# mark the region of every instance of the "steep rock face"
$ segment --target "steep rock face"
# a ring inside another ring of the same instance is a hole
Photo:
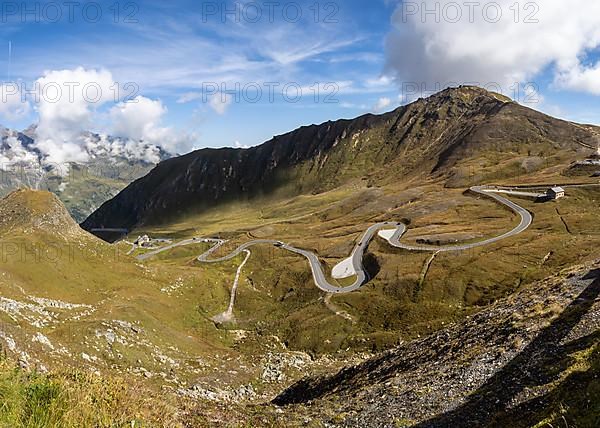
[[[353,120],[342,120],[304,127],[247,150],[225,149],[205,149],[163,162],[147,175],[133,183],[91,215],[81,226],[87,229],[98,227],[120,227],[131,228],[142,225],[163,223],[184,214],[196,212],[230,200],[240,200],[265,195],[293,195],[326,191],[358,177],[381,183],[414,174],[425,176],[452,176],[452,167],[462,160],[487,150],[519,152],[525,147],[550,147],[554,150],[577,150],[581,142],[590,141],[594,138],[591,130],[549,117],[514,103],[503,97],[472,86],[448,90],[379,116],[369,114]]]

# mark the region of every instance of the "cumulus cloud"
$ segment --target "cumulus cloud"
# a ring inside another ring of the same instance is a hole
[[[517,82],[524,84],[533,80],[545,70],[552,70],[556,87],[585,91],[600,94],[600,63],[590,62],[589,53],[600,46],[600,2],[590,2],[586,0],[573,0],[567,4],[560,0],[546,0],[536,3],[516,3],[512,0],[496,0],[496,6],[489,7],[492,3],[483,2],[470,10],[464,3],[447,0],[424,0],[419,3],[403,2],[398,5],[393,18],[394,28],[386,40],[387,71],[394,75],[397,81],[407,85],[413,83],[432,91],[458,84],[478,84],[510,95],[512,85]],[[425,10],[435,12],[437,7],[437,12],[423,14]]]
[[[105,134],[97,135],[93,134],[89,134],[85,136],[86,150],[92,158],[103,157],[111,159],[123,158],[131,161],[140,160],[150,163],[158,163],[161,159],[161,153],[159,147],[150,143],[110,137]]]
[[[600,63],[595,63],[597,64],[588,67],[578,64],[575,66],[559,72],[555,79],[557,86],[571,89],[583,92],[587,92],[596,95],[600,95]]]
[[[138,140],[149,139],[153,139],[160,133],[160,129],[159,125],[163,116],[167,111],[160,100],[152,100],[142,96],[138,96],[134,99],[127,102],[122,102],[112,108],[110,114],[113,121],[113,129],[116,135]]]
[[[31,147],[23,148],[18,141],[7,140],[11,143],[2,147],[0,160],[6,164],[18,162],[34,149],[44,165],[54,167],[57,173],[68,173],[70,162],[84,163],[99,155],[107,155],[156,163],[161,157],[160,147],[173,154],[184,152],[192,146],[194,136],[181,133],[161,123],[168,109],[160,101],[140,96],[131,101],[117,103],[118,89],[111,73],[107,70],[86,69],[79,67],[75,69],[47,71],[34,84],[29,96],[39,116],[38,123],[35,129],[35,144]],[[0,86],[1,93],[0,116],[11,117],[26,115],[30,109],[30,102],[23,101],[16,85],[6,84]],[[102,132],[103,136],[96,136],[88,131]],[[106,137],[108,133],[115,134],[121,138]],[[107,104],[113,108],[103,108]]]
[[[153,100],[142,96],[138,96],[134,99],[127,102],[122,102],[114,106],[110,111],[110,115],[112,122],[112,131],[115,135],[137,141],[143,141],[160,146],[172,153],[177,153],[189,146],[192,137],[187,135],[182,135],[170,127],[166,127],[162,126],[162,122],[163,116],[167,113],[167,109],[160,100]]]
[[[38,156],[25,148],[17,137],[15,131],[8,131],[8,133],[2,144],[4,146],[0,152],[0,170],[8,171],[13,167],[17,165],[24,165],[28,166],[37,165],[39,161]]]
[[[65,70],[49,71],[36,81],[36,98],[39,120],[36,132],[36,146],[45,156],[44,162],[52,164],[62,164],[68,162],[84,162],[88,160],[88,154],[85,149],[82,135],[93,123],[93,115],[96,109],[113,98],[114,81],[110,72],[103,70],[88,70],[80,67],[73,70]]]
[[[209,98],[209,103],[210,108],[218,114],[223,116],[227,110],[231,103],[231,96],[227,94],[216,94]]]
[[[374,113],[375,112],[381,112],[385,110],[390,106],[392,102],[390,98],[385,97],[381,97],[377,102],[373,108]]]
[[[29,114],[31,109],[30,103],[23,97],[19,85],[15,83],[5,83],[0,85],[0,117],[9,121],[21,119]]]

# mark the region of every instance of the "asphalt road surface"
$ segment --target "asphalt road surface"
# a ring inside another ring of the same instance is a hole
[[[391,246],[412,251],[452,252],[453,251],[463,251],[491,244],[519,234],[528,229],[532,223],[533,218],[530,212],[513,202],[497,193],[486,191],[487,186],[477,186],[470,189],[470,190],[485,197],[491,198],[510,208],[514,212],[520,216],[520,224],[513,229],[499,236],[476,242],[467,244],[450,245],[446,246],[412,245],[403,244],[399,240],[405,231],[398,231],[390,238],[386,239]]]

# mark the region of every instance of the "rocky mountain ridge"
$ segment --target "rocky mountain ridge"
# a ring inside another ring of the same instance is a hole
[[[454,181],[457,186],[462,186],[461,177],[470,173],[460,168],[465,161],[487,153],[547,157],[557,152],[581,150],[596,138],[589,129],[550,117],[515,103],[506,98],[475,87],[461,87],[449,89],[382,115],[365,115],[353,120],[341,120],[303,127],[250,149],[205,149],[163,162],[149,174],[133,183],[91,215],[83,224],[83,228],[106,227],[133,228],[142,225],[161,224],[183,215],[201,211],[229,201],[251,200],[265,196],[281,195],[290,196],[328,191],[352,180],[362,180],[370,184],[388,183],[409,176]],[[471,184],[485,181],[486,177],[472,173]]]

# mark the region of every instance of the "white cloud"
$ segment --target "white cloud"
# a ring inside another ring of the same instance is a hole
[[[73,70],[48,71],[36,81],[37,95],[37,110],[39,114],[39,121],[36,132],[36,146],[45,156],[44,162],[54,164],[62,164],[66,162],[84,162],[88,160],[88,154],[83,146],[82,133],[92,125],[92,121],[94,110],[113,98],[112,88],[114,84],[111,73],[105,70],[88,70],[80,67]]]
[[[207,103],[210,108],[215,112],[220,115],[225,114],[232,102],[232,95],[224,93],[217,93],[208,97],[203,96],[202,92],[187,92],[182,95],[178,98],[177,103],[182,104],[190,103],[191,102],[202,99],[204,103],[208,102]]]
[[[167,113],[167,109],[160,100],[154,100],[141,96],[137,96],[136,98],[127,102],[122,102],[111,108],[110,115],[112,122],[112,133],[120,137],[124,137],[136,141],[143,141],[160,146],[172,153],[177,153],[181,150],[186,150],[191,142],[192,136],[185,135],[181,135],[172,128],[162,126],[162,122],[163,116]]]
[[[181,104],[185,104],[199,99],[203,97],[201,92],[187,92],[179,97],[177,101],[177,103]]]
[[[516,82],[523,84],[534,79],[546,69],[554,70],[557,87],[600,93],[600,64],[586,64],[587,54],[600,45],[600,2],[592,2],[585,0],[573,0],[566,4],[561,0],[546,0],[540,3],[517,3],[520,13],[515,17],[514,0],[495,0],[503,12],[499,21],[495,23],[495,11],[489,8],[484,15],[484,3],[473,9],[472,20],[469,9],[464,3],[447,0],[426,0],[409,6],[406,1],[398,5],[393,19],[395,27],[386,40],[387,70],[394,73],[399,82],[412,82],[425,86],[429,92],[453,84],[469,83],[487,86],[496,83],[506,95],[510,95],[512,85]],[[439,23],[434,15],[421,16],[422,10],[435,10],[437,4],[439,8]],[[456,14],[452,4],[462,5],[460,22],[452,22]],[[415,5],[418,10],[416,14],[406,13]],[[535,23],[527,23],[527,18],[539,21]]]
[[[86,148],[91,157],[123,158],[136,161],[141,160],[150,163],[158,163],[160,160],[160,149],[155,145],[148,143],[128,139],[124,140],[119,138],[111,138],[105,134],[98,135],[92,134],[88,134],[85,138],[86,144]]]
[[[39,161],[38,157],[33,153],[25,148],[17,138],[14,131],[9,131],[5,142],[7,146],[0,153],[0,170],[10,170],[13,166],[21,164],[29,165],[37,165]]]
[[[54,169],[59,174],[68,173],[70,162],[84,163],[98,156],[124,157],[129,160],[142,160],[153,163],[159,162],[161,154],[159,147],[174,154],[188,151],[195,136],[181,133],[161,124],[168,109],[159,101],[140,96],[129,102],[115,104],[118,95],[116,83],[108,70],[89,70],[79,67],[74,69],[48,71],[27,88],[34,87],[28,95],[33,102],[39,117],[35,132],[33,146],[26,148],[11,134],[4,134],[7,145],[0,149],[0,162],[7,167],[23,162],[39,162]],[[0,85],[0,95],[5,102],[0,102],[0,116],[13,118],[29,113],[30,104],[22,101],[17,87],[11,84]],[[115,133],[122,138],[108,138],[107,133]],[[107,115],[106,109],[100,109],[107,104],[113,104]],[[89,132],[102,132],[100,138]]]
[[[29,114],[31,107],[29,102],[23,98],[18,84],[14,83],[5,83],[0,85],[0,117],[9,121],[16,120],[23,118]]]
[[[571,89],[583,92],[587,92],[596,95],[600,95],[600,63],[595,63],[597,64],[587,67],[583,66],[580,64],[566,70],[559,72],[555,80],[558,87],[570,88]]]
[[[362,38],[358,38],[333,41],[313,41],[309,44],[305,45],[293,43],[276,43],[283,41],[283,39],[289,37],[289,33],[281,32],[271,32],[269,36],[276,35],[275,41],[266,39],[261,41],[264,48],[264,54],[281,65],[285,66],[304,61],[321,55],[327,53],[334,52],[342,48],[350,46],[362,41]],[[285,41],[291,41],[286,39]]]
[[[382,89],[389,88],[393,85],[393,80],[390,76],[386,75],[382,75],[377,78],[373,79],[374,78],[368,79],[366,81],[365,87],[369,88],[373,88]]]
[[[124,82],[134,81],[143,89],[162,96],[199,91],[203,83],[227,83],[231,89],[237,83],[261,82],[265,79],[270,82],[296,82],[301,85],[322,81],[324,72],[323,67],[303,67],[299,64],[320,61],[325,62],[338,60],[342,54],[355,61],[362,55],[366,55],[371,61],[380,62],[382,54],[357,53],[352,49],[370,36],[357,28],[350,36],[345,25],[324,25],[325,13],[318,23],[305,13],[301,24],[294,24],[278,18],[273,23],[266,19],[256,24],[248,25],[228,19],[227,23],[212,21],[202,25],[204,31],[198,32],[198,22],[203,21],[200,11],[181,8],[171,11],[170,18],[165,20],[163,13],[148,13],[147,20],[127,29],[126,35],[100,32],[97,37],[69,40],[69,49],[48,49],[44,46],[28,46],[27,53],[19,62],[26,71],[35,70],[38,64],[62,64],[67,63],[100,64],[112,71],[117,81]],[[122,43],[122,37],[126,37],[127,43]]]
[[[154,162],[159,161],[159,146],[172,153],[186,150],[191,145],[192,137],[180,134],[171,128],[162,125],[162,120],[167,111],[160,100],[153,100],[139,95],[133,100],[114,105],[110,110],[108,116],[111,122],[101,131],[109,131],[125,139],[90,141],[88,131],[102,127],[99,122],[103,114],[97,109],[110,102],[116,102],[116,84],[110,72],[106,70],[87,70],[80,67],[72,70],[48,71],[36,81],[36,109],[39,115],[39,121],[36,130],[35,147],[41,151],[44,164],[61,165],[57,168],[64,171],[68,169],[64,164],[70,162],[86,162],[93,156],[103,152],[132,159],[138,159]]]
[[[216,112],[217,114],[222,115],[226,112],[231,103],[231,96],[228,94],[216,94],[209,98],[209,103],[210,108]]]
[[[243,145],[238,141],[236,140],[234,144],[234,147],[237,149],[247,149],[250,147],[247,145]]]
[[[347,109],[365,110],[365,111],[369,109],[369,108],[370,107],[365,104],[359,104],[348,102],[341,102],[340,105],[340,107]]]
[[[377,102],[373,108],[374,113],[375,112],[381,112],[388,108],[391,104],[392,103],[391,99],[386,97],[381,97]]]
[[[160,133],[160,125],[163,116],[167,111],[160,100],[152,100],[142,96],[138,96],[134,99],[126,102],[122,102],[112,108],[110,114],[113,124],[113,131],[116,135],[137,140],[141,140],[150,138],[154,139],[157,133]]]

